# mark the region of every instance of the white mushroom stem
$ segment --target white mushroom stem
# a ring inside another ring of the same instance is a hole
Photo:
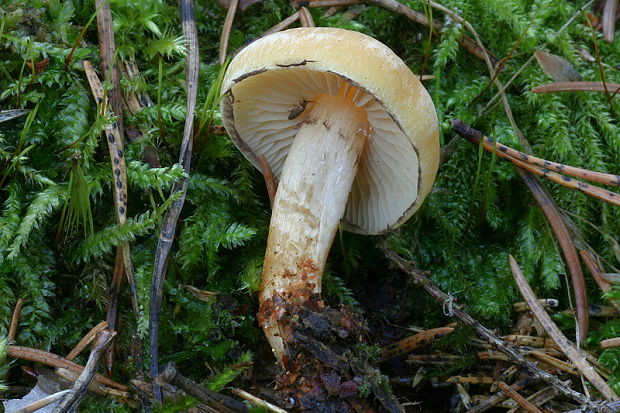
[[[349,194],[366,141],[371,132],[365,109],[356,106],[353,101],[356,92],[356,88],[345,85],[336,97],[325,93],[312,99],[304,114],[304,121],[295,138],[284,165],[274,203],[261,282],[259,320],[277,358],[281,361],[286,351],[285,341],[278,321],[284,310],[283,303],[302,304],[312,297],[318,299],[321,291],[321,279],[327,256],[344,212]]]

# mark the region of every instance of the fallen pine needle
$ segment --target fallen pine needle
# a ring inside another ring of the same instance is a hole
[[[597,82],[591,82],[579,81],[577,82],[560,82],[545,84],[536,87],[531,90],[532,93],[544,93],[567,92],[580,91],[609,93],[614,94],[620,92],[620,84]]]
[[[583,376],[608,400],[619,400],[615,393],[587,361],[582,357],[574,346],[564,335],[539,303],[533,291],[524,276],[516,260],[511,256],[509,256],[510,267],[517,285],[523,297],[529,304],[531,309],[539,323],[545,328],[545,330],[556,343],[561,350],[571,361]]]

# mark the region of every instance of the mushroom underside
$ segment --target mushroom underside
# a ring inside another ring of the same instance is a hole
[[[276,178],[280,178],[285,161],[296,134],[306,118],[313,99],[326,93],[335,97],[342,89],[354,91],[351,99],[355,105],[366,112],[372,131],[359,162],[357,176],[353,182],[342,219],[346,229],[360,233],[371,234],[384,232],[401,223],[418,207],[418,190],[420,186],[420,167],[418,153],[412,142],[387,108],[371,94],[354,82],[339,74],[302,68],[279,68],[273,70],[257,71],[254,75],[245,77],[233,86],[228,97],[232,104],[232,110],[224,113],[225,121],[235,126],[232,136],[240,150],[258,167],[258,154],[263,154],[269,163]]]

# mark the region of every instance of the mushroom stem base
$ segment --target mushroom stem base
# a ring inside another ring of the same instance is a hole
[[[286,310],[284,304],[302,304],[313,298],[320,307],[321,278],[327,256],[345,209],[352,183],[355,177],[367,137],[371,132],[365,111],[352,103],[351,98],[352,93],[350,88],[345,97],[342,89],[339,96],[322,95],[311,100],[304,114],[305,119],[296,136],[284,165],[274,203],[261,282],[259,321],[264,330],[277,358],[281,362],[286,352],[286,337],[278,321]]]

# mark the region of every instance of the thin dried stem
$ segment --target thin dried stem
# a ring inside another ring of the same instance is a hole
[[[615,337],[617,338],[606,339],[601,341],[600,344],[601,349],[616,348],[620,347],[620,337]]]
[[[15,306],[13,311],[10,325],[7,337],[7,342],[11,343],[15,341],[18,326],[22,308],[24,303],[24,298],[19,298]]]
[[[456,118],[453,122],[452,128],[466,139],[475,144],[482,142],[484,149],[504,159],[529,172],[546,178],[553,182],[572,189],[577,190],[593,197],[620,207],[620,194],[615,193],[580,181],[575,180],[554,171],[561,171],[569,175],[617,186],[620,184],[620,176],[596,172],[548,161],[522,153],[504,145],[495,143],[492,139],[469,127]]]
[[[300,21],[302,26],[305,27],[316,27],[311,14],[308,8],[302,6],[299,11]]]
[[[41,350],[21,346],[9,345],[7,347],[7,356],[36,362],[57,368],[64,368],[80,375],[84,367],[82,366],[55,354]],[[99,383],[103,385],[124,391],[129,391],[128,387],[112,380],[102,375],[97,374],[94,379]]]
[[[536,318],[543,326],[545,330],[556,343],[561,350],[571,361],[583,376],[608,400],[619,400],[614,392],[578,351],[570,341],[563,334],[538,302],[534,293],[524,276],[516,260],[511,256],[509,256],[510,267],[517,285],[524,299],[528,302],[533,313]]]
[[[59,400],[65,396],[71,390],[63,390],[40,399],[28,405],[12,411],[11,413],[32,413],[41,409]]]
[[[159,235],[155,258],[150,295],[149,344],[151,360],[150,365],[150,371],[151,377],[156,377],[159,372],[158,345],[159,323],[159,317],[163,295],[167,261],[175,235],[177,222],[183,207],[188,186],[188,178],[182,178],[173,185],[172,194],[180,194],[179,198],[166,210]],[[193,124],[196,105],[199,75],[199,55],[197,33],[193,0],[181,0],[181,12],[182,30],[188,45],[186,80],[187,85],[186,118],[179,157],[179,162],[188,176],[190,172],[193,143]],[[158,402],[163,402],[163,395],[158,384],[154,382],[153,389],[154,397]],[[230,7],[236,9],[238,1],[233,0]]]
[[[98,333],[87,363],[83,370],[75,382],[73,387],[67,395],[63,399],[59,405],[54,409],[52,413],[64,413],[74,411],[79,405],[81,401],[86,395],[91,384],[95,377],[97,367],[105,351],[112,341],[116,334],[115,331],[104,329]]]
[[[262,33],[260,37],[264,37],[269,35],[283,30],[287,28],[294,23],[300,18],[300,12],[298,11],[291,15],[269,29],[263,33]]]
[[[265,408],[269,411],[275,413],[287,413],[287,411],[266,401],[255,396],[241,389],[238,388],[234,388],[230,391],[234,394],[257,405]]]
[[[265,156],[261,153],[258,157],[259,162],[264,178],[267,189],[271,207],[273,208],[273,205],[278,184],[274,176],[270,166]]]
[[[526,411],[529,413],[542,413],[542,411],[532,404],[526,399],[504,382],[498,382],[497,385],[499,389],[516,402]]]
[[[229,6],[222,30],[220,42],[219,55],[219,64],[223,65],[226,60],[227,51],[230,33],[236,12],[238,6],[239,0],[231,0]]]
[[[620,84],[597,82],[576,81],[572,82],[558,82],[540,85],[532,89],[531,93],[543,93],[568,92],[580,91],[595,92],[610,93],[614,95],[620,92]]]
[[[448,335],[454,331],[454,328],[450,327],[440,327],[438,328],[430,329],[408,337],[386,346],[381,349],[381,356],[380,360],[386,360],[391,358],[400,356],[413,351],[418,347],[430,344],[437,339]]]
[[[96,337],[98,333],[108,328],[108,321],[102,321],[91,329],[80,341],[76,346],[66,357],[67,360],[74,360],[92,341]]]

